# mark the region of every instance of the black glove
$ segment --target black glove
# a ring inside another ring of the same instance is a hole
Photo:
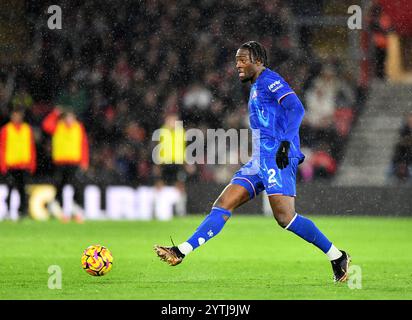
[[[289,164],[289,160],[288,155],[290,147],[290,142],[288,141],[282,141],[277,151],[276,156],[276,163],[279,169],[283,169],[287,167]]]

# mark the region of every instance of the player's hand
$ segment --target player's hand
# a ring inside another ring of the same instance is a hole
[[[289,164],[289,159],[288,155],[290,147],[290,142],[288,141],[282,141],[277,151],[276,156],[276,163],[279,169],[283,169],[286,168]]]

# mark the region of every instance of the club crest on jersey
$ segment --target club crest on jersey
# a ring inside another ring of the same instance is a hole
[[[283,87],[283,85],[280,80],[278,80],[274,82],[268,86],[268,89],[272,92],[274,93],[275,92]]]

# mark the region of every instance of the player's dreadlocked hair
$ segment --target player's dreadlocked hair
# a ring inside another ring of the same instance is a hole
[[[266,50],[264,46],[258,42],[254,41],[248,41],[240,46],[240,49],[245,49],[249,50],[251,62],[254,63],[258,60],[261,61],[264,66],[268,68],[268,60]]]

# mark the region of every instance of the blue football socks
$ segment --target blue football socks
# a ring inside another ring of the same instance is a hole
[[[221,231],[224,226],[226,222],[231,216],[231,212],[225,209],[217,207],[213,207],[210,213],[199,226],[196,230],[194,234],[185,242],[178,246],[179,250],[186,255],[215,236]]]
[[[320,249],[326,254],[327,254],[329,250],[332,246],[332,244],[320,230],[316,226],[311,220],[300,215],[296,213],[296,214],[292,221],[284,228],[294,233],[308,242],[313,244]]]
[[[218,234],[222,229],[227,221],[231,216],[231,212],[225,209],[217,207],[213,207],[210,213],[199,226],[191,237],[185,242],[179,245],[178,246],[179,251],[185,255],[186,255]],[[316,226],[311,220],[300,215],[296,214],[289,224],[284,228],[294,233],[303,239],[313,244],[325,253],[331,261],[338,258],[342,255],[341,251],[336,248]]]

